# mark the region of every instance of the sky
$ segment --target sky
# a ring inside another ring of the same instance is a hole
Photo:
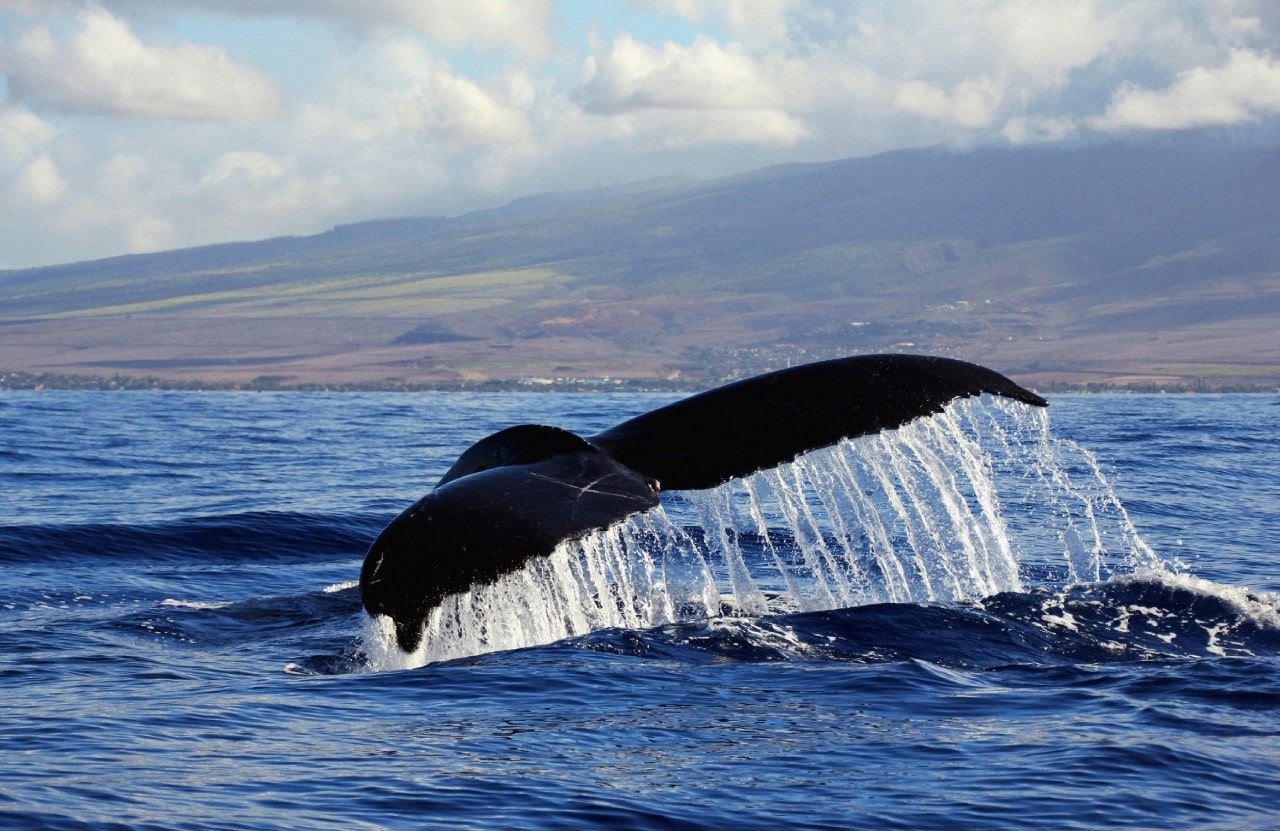
[[[1280,2],[1265,0],[540,0],[0,0],[0,268],[19,268],[228,241],[318,233],[338,224],[388,217],[460,214],[532,194],[679,176],[714,177],[781,163],[823,161],[922,146],[980,147],[1186,140],[1280,145]]]

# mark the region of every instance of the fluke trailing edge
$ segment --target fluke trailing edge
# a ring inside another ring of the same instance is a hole
[[[587,439],[559,428],[539,425],[514,426],[489,436],[465,451],[434,490],[392,521],[371,546],[359,579],[364,606],[370,615],[391,617],[399,646],[408,653],[417,649],[428,614],[445,598],[514,571],[534,557],[547,556],[564,540],[577,538],[659,505],[658,491],[706,489],[792,460],[803,454],[858,436],[894,428],[939,410],[957,398],[989,393],[1044,407],[1046,401],[994,371],[966,362],[928,356],[870,355],[819,362],[754,377],[693,396],[632,419]]]

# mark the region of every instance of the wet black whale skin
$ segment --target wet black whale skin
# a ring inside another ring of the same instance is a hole
[[[393,520],[369,549],[360,576],[361,599],[368,614],[391,616],[400,648],[415,651],[428,615],[444,598],[516,570],[532,558],[548,555],[560,544],[657,506],[659,490],[700,490],[774,466],[848,438],[891,429],[940,410],[954,399],[987,393],[1045,407],[1045,400],[990,369],[953,359],[908,355],[870,355],[823,361],[761,375],[698,394],[634,418],[587,439],[546,425],[519,425],[491,435],[465,451],[435,489]]]

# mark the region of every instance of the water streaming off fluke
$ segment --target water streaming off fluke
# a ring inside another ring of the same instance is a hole
[[[938,415],[918,419],[898,429],[852,440],[714,489],[663,495],[663,506],[612,527],[560,545],[550,557],[536,558],[519,570],[446,599],[429,618],[422,647],[406,657],[378,621],[371,622],[366,644],[372,668],[387,669],[544,644],[606,628],[646,628],[725,615],[748,616],[837,609],[884,602],[905,603],[977,599],[1003,592],[1090,582],[1161,567],[1161,562],[1140,539],[1092,455],[1075,443],[1052,436],[1046,410],[988,396],[954,402]]]

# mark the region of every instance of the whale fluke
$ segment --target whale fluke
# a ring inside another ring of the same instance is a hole
[[[951,359],[909,355],[870,355],[816,362],[757,376],[704,392],[629,420],[587,440],[609,456],[658,481],[667,490],[706,489],[794,459],[800,455],[854,437],[896,428],[918,417],[936,413],[954,399],[988,393],[1043,407],[1047,401],[986,367]]]
[[[406,652],[417,650],[428,615],[446,597],[492,581],[537,557],[549,555],[559,543],[604,528],[659,505],[658,490],[701,490],[769,468],[846,439],[890,429],[939,411],[954,399],[991,393],[1041,407],[1048,402],[994,371],[966,362],[929,356],[873,355],[823,361],[753,377],[690,397],[629,420],[587,439],[553,426],[520,425],[497,432],[465,451],[432,491],[389,523],[369,550],[359,577],[363,603],[369,615],[388,615],[394,623],[397,643]]]

